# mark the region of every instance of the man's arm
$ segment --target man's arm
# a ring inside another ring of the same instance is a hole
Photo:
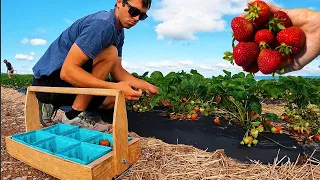
[[[149,94],[157,94],[158,92],[158,88],[151,84],[141,79],[135,77],[127,71],[122,67],[122,59],[120,56],[119,58],[116,62],[111,72],[111,76],[117,81],[131,81],[137,88],[141,89]]]
[[[60,77],[67,82],[68,82],[76,87],[97,88],[117,89],[116,88],[116,83],[107,82],[99,79],[91,74],[82,69],[81,67],[85,62],[89,60],[89,57],[85,54],[82,51],[78,46],[78,45],[74,43],[71,48],[62,67]]]
[[[135,77],[127,71],[122,67],[122,58],[120,57],[118,57],[118,59],[115,64],[111,72],[111,76],[117,81],[138,81],[141,80]]]

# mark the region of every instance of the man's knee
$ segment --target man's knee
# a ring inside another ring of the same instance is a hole
[[[98,63],[101,62],[114,64],[116,61],[118,57],[118,51],[116,47],[112,45],[111,46],[104,49],[100,52],[94,60],[93,65],[93,66]]]

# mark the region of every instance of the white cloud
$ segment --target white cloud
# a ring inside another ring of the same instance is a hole
[[[41,28],[38,28],[37,27],[36,32],[41,33],[46,33],[47,31],[46,30]]]
[[[26,38],[23,38],[21,41],[21,43],[26,44],[30,43],[31,45],[36,46],[40,45],[44,45],[48,42],[46,40],[42,39],[32,39],[30,40]]]
[[[29,41],[27,38],[23,38],[21,41],[22,44],[26,44],[30,42]]]
[[[157,39],[161,40],[166,37],[171,38],[175,40],[196,40],[197,38],[195,34],[201,32],[209,32],[224,31],[228,26],[223,18],[224,15],[233,15],[235,16],[245,12],[243,11],[247,6],[247,2],[250,0],[201,0],[203,1],[195,0],[162,0],[159,5],[159,7],[150,13],[153,19],[160,22],[155,28],[157,35]],[[266,2],[273,2],[273,0],[266,0]]]
[[[63,21],[68,24],[72,24],[74,22],[72,20],[64,18]]]
[[[318,9],[315,7],[310,7],[307,9],[310,9],[316,11]]]
[[[134,62],[136,63],[131,63],[127,61],[123,61],[122,63],[123,67],[131,73],[133,72],[137,72],[138,74],[142,74],[147,71],[151,72],[156,71],[161,71],[164,75],[169,73],[170,72],[178,72],[183,70],[189,73],[191,69],[195,69],[200,73],[206,77],[210,77],[214,75],[224,74],[223,73],[222,69],[227,69],[233,73],[235,73],[240,72],[241,68],[240,67],[231,65],[229,62],[224,62],[222,63],[218,61],[214,61],[211,63],[198,63],[198,61],[186,60],[170,61],[167,60],[163,61],[154,61],[145,63],[139,62],[141,63]]]
[[[230,64],[228,61],[220,60],[214,59],[216,60],[208,60],[207,62],[203,62],[198,60],[167,60],[161,61],[139,62],[123,61],[122,64],[127,71],[131,73],[135,72],[141,75],[142,74],[147,71],[149,71],[149,75],[155,71],[161,71],[165,75],[171,72],[180,72],[183,70],[186,72],[190,72],[191,69],[195,69],[201,74],[206,77],[218,76],[219,75],[224,75],[223,69],[229,71],[233,74],[239,73],[244,71],[240,66]],[[306,66],[301,70],[285,74],[285,75],[300,76],[319,76],[320,72],[320,68],[318,67],[319,63],[316,62],[320,59],[315,59],[314,61]],[[259,71],[255,76],[266,76]],[[269,76],[271,75],[266,75]]]
[[[37,55],[33,52],[29,53],[31,54],[16,54],[14,58],[20,60],[31,60],[29,61],[34,60],[34,56],[35,56]]]
[[[42,39],[32,39],[31,38],[30,43],[35,46],[40,45],[44,45],[48,42],[46,40]]]

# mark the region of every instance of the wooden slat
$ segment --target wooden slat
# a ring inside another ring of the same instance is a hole
[[[60,87],[51,87],[33,86],[28,87],[29,91],[38,92],[50,93],[69,94],[81,94],[85,95],[104,96],[117,96],[117,95],[119,92],[119,90],[111,89],[92,88],[86,88]]]
[[[114,110],[113,125],[114,150],[114,163],[115,167],[116,175],[118,175],[128,168],[129,164],[128,163],[124,163],[122,162],[123,160],[128,161],[128,127],[127,116],[125,100],[124,96],[122,92],[120,92],[116,97]]]
[[[129,144],[129,164],[131,165],[138,161],[139,157],[140,159],[141,153],[141,139],[139,138],[133,138]]]
[[[33,92],[29,91],[29,88],[28,88],[26,96],[25,111],[25,119],[26,131],[30,131],[39,129],[41,128],[40,124],[39,113],[39,107],[38,102],[36,98],[35,92]]]
[[[110,179],[116,176],[115,167],[113,164],[114,160],[114,151],[113,151],[108,154],[95,161],[87,166],[92,168],[92,175],[94,180],[101,180]],[[128,166],[130,166],[136,162],[139,158],[140,157],[141,149],[140,138],[133,138],[129,143],[129,151]],[[122,172],[119,173],[123,173],[123,170]]]
[[[9,154],[15,158],[31,166],[44,172],[60,179],[67,180],[92,180],[91,168],[87,167],[87,166],[68,161],[58,157],[42,152],[12,140],[11,137],[6,137],[6,147]]]

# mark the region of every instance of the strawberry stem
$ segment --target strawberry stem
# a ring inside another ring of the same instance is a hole
[[[232,43],[232,49],[234,49],[235,45],[235,38],[233,38]]]
[[[264,135],[259,133],[259,135],[260,135],[271,141],[284,148],[291,149],[296,149],[297,147],[293,145],[293,146],[290,147],[286,146],[285,146],[274,140],[265,136]]]
[[[270,49],[270,46],[266,43],[262,42],[264,43],[260,43],[259,46],[260,50],[265,49]]]
[[[275,48],[276,51],[277,49],[277,51],[286,55],[291,55],[292,53],[292,46],[288,46],[284,44],[281,44],[281,45]]]

